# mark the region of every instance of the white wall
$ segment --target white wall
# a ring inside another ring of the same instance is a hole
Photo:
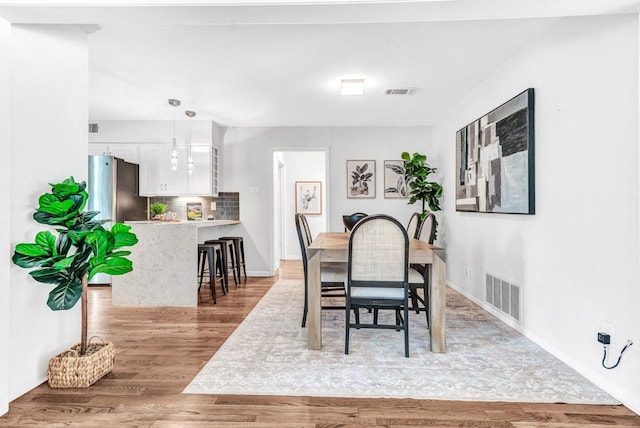
[[[100,131],[96,134],[89,134],[89,143],[164,143],[171,144],[173,133],[173,122],[171,118],[171,107],[167,104],[169,120],[154,121],[150,120],[143,121],[111,120],[97,121]],[[212,122],[193,119],[191,125],[191,143],[203,143],[210,144],[214,135],[218,135],[216,130],[212,129]],[[181,119],[176,111],[175,135],[178,143],[187,142],[189,137],[189,125],[185,115],[185,120]]]
[[[242,224],[234,231],[244,237],[247,263],[247,269],[255,275],[269,275],[273,273],[272,254],[273,250],[272,209],[272,152],[279,149],[312,148],[328,148],[329,152],[326,200],[329,207],[329,231],[343,231],[342,215],[360,211],[371,213],[386,213],[396,217],[403,223],[408,222],[411,213],[420,207],[407,205],[406,200],[383,199],[383,160],[399,159],[403,151],[427,153],[429,163],[438,168],[444,158],[430,155],[435,151],[431,127],[327,127],[315,128],[289,127],[285,128],[229,128],[225,136],[224,153],[224,191],[240,192],[240,217]],[[376,160],[377,186],[375,199],[347,199],[346,160],[370,159]]]
[[[11,194],[6,209],[10,211],[11,249],[19,242],[31,242],[37,232],[47,228],[33,221],[32,216],[40,194],[50,191],[49,183],[64,179],[72,175],[79,180],[86,180],[87,173],[88,71],[87,35],[76,26],[11,26],[11,114],[10,163],[13,167],[10,174]],[[2,342],[9,347],[9,398],[14,399],[46,380],[47,360],[80,339],[80,306],[68,311],[53,312],[46,305],[48,294],[52,287],[35,282],[28,274],[27,270],[10,265],[10,332],[8,340]]]
[[[638,16],[617,16],[562,19],[533,41],[472,92],[434,128],[434,139],[446,148],[441,164],[444,175],[447,261],[447,278],[450,283],[478,301],[484,301],[484,273],[489,272],[521,285],[523,294],[522,329],[529,336],[640,414],[640,290],[639,261],[638,62]],[[529,87],[535,88],[536,214],[531,216],[455,213],[455,131]],[[601,368],[602,348],[595,336],[604,321],[615,326],[615,356],[629,337],[637,342],[625,355],[620,366],[613,371]],[[472,280],[465,279],[465,267],[472,267]]]
[[[0,137],[2,145],[9,158],[11,153],[10,136],[10,42],[11,27],[7,21],[0,19]],[[0,213],[0,284],[9,284],[10,254],[10,210],[4,208]],[[9,346],[2,345],[0,349],[0,416],[8,411],[9,395]],[[0,286],[0,344],[10,344],[9,316],[10,310],[10,286]],[[0,171],[0,183],[11,183],[11,165],[6,161]],[[0,199],[6,201],[10,199],[11,186],[6,185],[0,187]]]
[[[300,152],[287,151],[282,153],[282,159],[285,165],[286,183],[284,222],[284,251],[286,259],[301,259],[301,253],[299,241],[296,230],[295,221],[296,192],[295,185],[296,181],[321,181],[321,193],[322,215],[306,215],[310,229],[314,235],[321,232],[326,232],[327,226],[326,189],[326,172],[325,151],[312,151]]]

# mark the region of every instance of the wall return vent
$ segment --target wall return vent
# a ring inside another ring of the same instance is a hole
[[[417,88],[395,88],[391,89],[386,89],[384,92],[385,95],[412,95],[416,93],[417,92]]]
[[[519,322],[521,321],[521,297],[520,286],[488,273],[486,273],[486,294],[485,301],[489,303],[502,312]]]
[[[98,134],[99,132],[99,128],[98,123],[89,123],[88,126],[88,132],[91,134]]]

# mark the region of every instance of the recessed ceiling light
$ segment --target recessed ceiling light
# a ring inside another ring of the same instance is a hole
[[[364,91],[365,83],[365,79],[342,79],[341,84],[341,95],[363,95]]]

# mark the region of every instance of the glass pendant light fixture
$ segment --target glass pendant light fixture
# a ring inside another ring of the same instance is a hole
[[[176,140],[175,133],[175,107],[180,106],[181,103],[180,100],[174,99],[169,99],[168,102],[173,108],[174,106],[173,113],[173,137],[171,151],[171,167],[173,171],[177,171],[178,161],[178,153]]]
[[[191,120],[197,113],[193,111],[185,111],[185,115],[189,117],[189,131],[188,150],[187,171],[189,175],[193,175],[193,169],[194,165],[192,153],[192,141],[191,137],[192,133]]]

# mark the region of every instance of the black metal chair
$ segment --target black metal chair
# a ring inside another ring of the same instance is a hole
[[[416,212],[414,212],[411,216],[407,226],[407,234],[409,239],[415,239],[418,232],[418,227],[420,223],[420,214]]]
[[[367,214],[362,212],[356,212],[350,215],[343,215],[343,223],[345,227],[345,232],[347,232],[351,231],[357,222],[358,222],[363,218],[367,216]]]
[[[392,217],[385,215],[372,215],[363,219],[356,224],[351,232],[349,244],[347,291],[345,318],[345,354],[349,353],[350,328],[357,328],[395,329],[404,331],[405,357],[409,357],[408,290],[409,239],[403,225]],[[376,318],[371,324],[362,323],[356,318],[355,323],[351,323],[350,310],[356,310],[362,307],[373,308],[375,313],[379,309],[392,309],[396,311],[396,324],[380,324]]]
[[[217,245],[216,254],[216,261],[217,271],[226,290],[228,293],[229,287],[229,272],[231,271],[237,287],[237,282],[235,277],[235,273],[230,262],[230,255],[232,248],[230,241],[218,239],[216,240],[206,240],[203,244],[212,245]]]
[[[247,278],[243,237],[233,236],[227,236],[218,238],[221,240],[228,240],[232,241],[233,245],[233,250],[231,253],[231,264],[233,265],[234,273],[234,281],[237,275],[238,282],[241,282],[241,273],[245,274],[244,275],[244,282],[247,283]]]
[[[198,292],[200,292],[205,274],[208,274],[211,293],[214,304],[217,304],[216,288],[215,290],[216,282],[216,272],[218,264],[216,258],[216,253],[223,245],[219,243],[211,243],[207,244],[198,244]],[[226,292],[223,276],[220,278],[220,285],[224,296]]]
[[[320,307],[324,310],[344,310],[346,271],[346,263],[321,263],[321,298],[330,299],[340,298],[342,304],[337,304],[330,302],[332,304],[324,304]],[[311,242],[311,234],[306,217],[302,214],[295,214],[296,229],[301,249],[304,278],[304,301],[303,310],[302,327],[306,326],[307,315],[308,311],[308,263],[307,250]]]

